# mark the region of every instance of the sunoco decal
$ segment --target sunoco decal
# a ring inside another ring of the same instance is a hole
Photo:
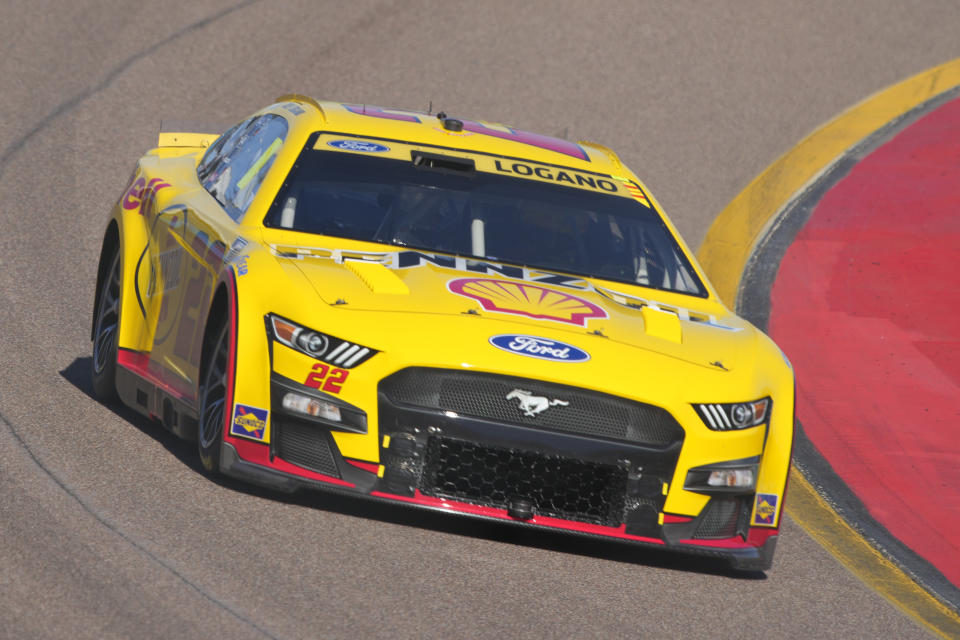
[[[754,524],[763,525],[774,525],[778,500],[778,496],[774,494],[757,493],[756,498],[756,503]]]
[[[260,441],[264,439],[265,429],[269,410],[241,404],[236,404],[230,431],[231,435],[238,436]]]
[[[391,149],[386,146],[369,142],[357,140],[344,140],[334,140],[327,143],[329,146],[343,150],[359,152],[378,153],[386,152]]]
[[[588,353],[574,346],[558,341],[532,336],[524,335],[504,334],[489,338],[490,344],[502,350],[521,355],[546,360],[564,362],[583,362],[591,359]]]

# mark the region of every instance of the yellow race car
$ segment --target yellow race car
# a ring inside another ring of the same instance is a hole
[[[487,519],[728,558],[737,569],[769,568],[781,519],[793,437],[794,382],[790,365],[768,337],[725,308],[645,186],[611,151],[597,144],[556,139],[489,123],[434,114],[337,103],[290,94],[225,132],[162,131],[158,145],[140,159],[128,187],[112,210],[101,248],[92,326],[94,390],[105,401],[118,399],[186,439],[195,439],[205,469],[281,490],[320,489]]]

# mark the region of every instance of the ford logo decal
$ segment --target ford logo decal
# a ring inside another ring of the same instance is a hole
[[[564,362],[583,362],[590,359],[590,354],[574,346],[558,341],[533,336],[523,335],[506,334],[494,336],[489,339],[490,344],[502,350],[521,355],[546,360]]]
[[[390,147],[374,143],[358,140],[334,140],[327,143],[329,146],[344,150],[360,152],[379,153],[389,151]]]

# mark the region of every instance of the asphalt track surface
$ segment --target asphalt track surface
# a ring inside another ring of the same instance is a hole
[[[744,3],[408,2],[174,2],[134,4],[104,1],[6,4],[0,24],[0,371],[0,637],[677,637],[929,637],[926,631],[855,578],[787,517],[773,571],[742,576],[697,560],[318,496],[290,499],[204,478],[192,450],[130,412],[103,407],[89,397],[89,325],[97,254],[106,213],[123,188],[136,158],[154,142],[161,118],[234,121],[289,90],[339,100],[445,111],[610,145],[643,177],[694,248],[699,245],[713,217],[763,169],[819,124],[878,89],[960,55],[955,33],[960,10],[954,3]]]

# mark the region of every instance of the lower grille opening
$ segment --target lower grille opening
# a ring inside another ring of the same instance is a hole
[[[426,458],[420,488],[424,494],[505,509],[520,501],[530,501],[534,514],[609,526],[619,526],[623,518],[627,470],[618,466],[590,462],[537,452],[497,447],[443,437],[431,437],[427,443]]]
[[[314,425],[288,419],[275,419],[273,423],[273,438],[277,456],[293,464],[330,476],[341,478],[331,449],[329,434],[324,430]]]
[[[693,536],[694,539],[720,539],[733,537],[739,533],[745,533],[747,528],[750,506],[749,496],[736,496],[734,497],[713,497],[705,508],[698,525]]]

